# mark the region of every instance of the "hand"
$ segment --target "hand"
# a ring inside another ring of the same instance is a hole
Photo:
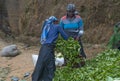
[[[78,41],[79,39],[78,35],[75,39],[76,40]]]

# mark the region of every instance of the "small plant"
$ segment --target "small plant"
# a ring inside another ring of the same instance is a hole
[[[108,47],[112,48],[116,48],[120,47],[120,22],[118,23],[114,26],[114,32],[110,39],[108,43]]]

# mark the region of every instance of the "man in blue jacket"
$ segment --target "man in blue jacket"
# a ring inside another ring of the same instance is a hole
[[[57,38],[58,38],[59,33],[60,33],[62,37],[66,40],[68,39],[68,35],[63,31],[62,27],[60,27],[60,25],[56,22],[58,22],[57,18],[53,16],[52,16],[49,18],[51,23],[48,23],[43,29],[41,36],[41,41],[43,38],[43,41],[41,43],[41,47],[38,58],[37,63],[35,67],[34,71],[32,75],[32,81],[52,81],[52,80],[54,76],[55,68],[56,70],[55,63],[55,59],[54,50]]]
[[[78,40],[81,47],[80,51],[80,55],[85,58],[86,58],[86,54],[85,54],[81,40],[81,38],[84,32],[83,27],[83,22],[82,18],[78,15],[75,14],[76,9],[74,4],[68,4],[67,7],[67,15],[63,16],[60,21],[60,24],[64,30],[68,35],[68,36],[72,37],[76,40]]]

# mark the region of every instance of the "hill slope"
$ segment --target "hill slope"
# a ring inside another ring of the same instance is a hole
[[[65,1],[59,0],[24,0],[20,0],[16,1],[16,0],[11,1],[5,0],[1,0],[2,2],[4,1],[4,7],[0,7],[2,11],[6,13],[6,17],[8,17],[8,24],[9,24],[12,31],[15,36],[20,36],[22,39],[21,35],[28,36],[32,36],[31,38],[34,36],[38,38],[40,34],[41,30],[42,21],[52,15],[58,16],[56,17],[61,18],[66,12],[66,7],[68,3],[73,3],[76,5],[77,9],[84,21],[85,25],[85,34],[83,38],[84,42],[91,43],[107,43],[113,31],[113,25],[119,21],[120,21],[120,14],[119,16],[120,8],[120,1],[118,0],[105,0],[107,1],[101,0],[79,0],[63,0]],[[2,23],[3,24],[6,22]],[[11,8],[12,6],[12,10]],[[3,16],[5,16],[4,14]],[[4,18],[3,19],[4,21]]]

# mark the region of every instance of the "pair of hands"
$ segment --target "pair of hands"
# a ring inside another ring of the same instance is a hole
[[[78,41],[78,39],[79,41],[82,36],[84,32],[83,30],[80,30],[77,37],[73,38]]]
[[[77,40],[77,41],[81,38],[78,36],[73,38],[75,39],[73,40]]]

